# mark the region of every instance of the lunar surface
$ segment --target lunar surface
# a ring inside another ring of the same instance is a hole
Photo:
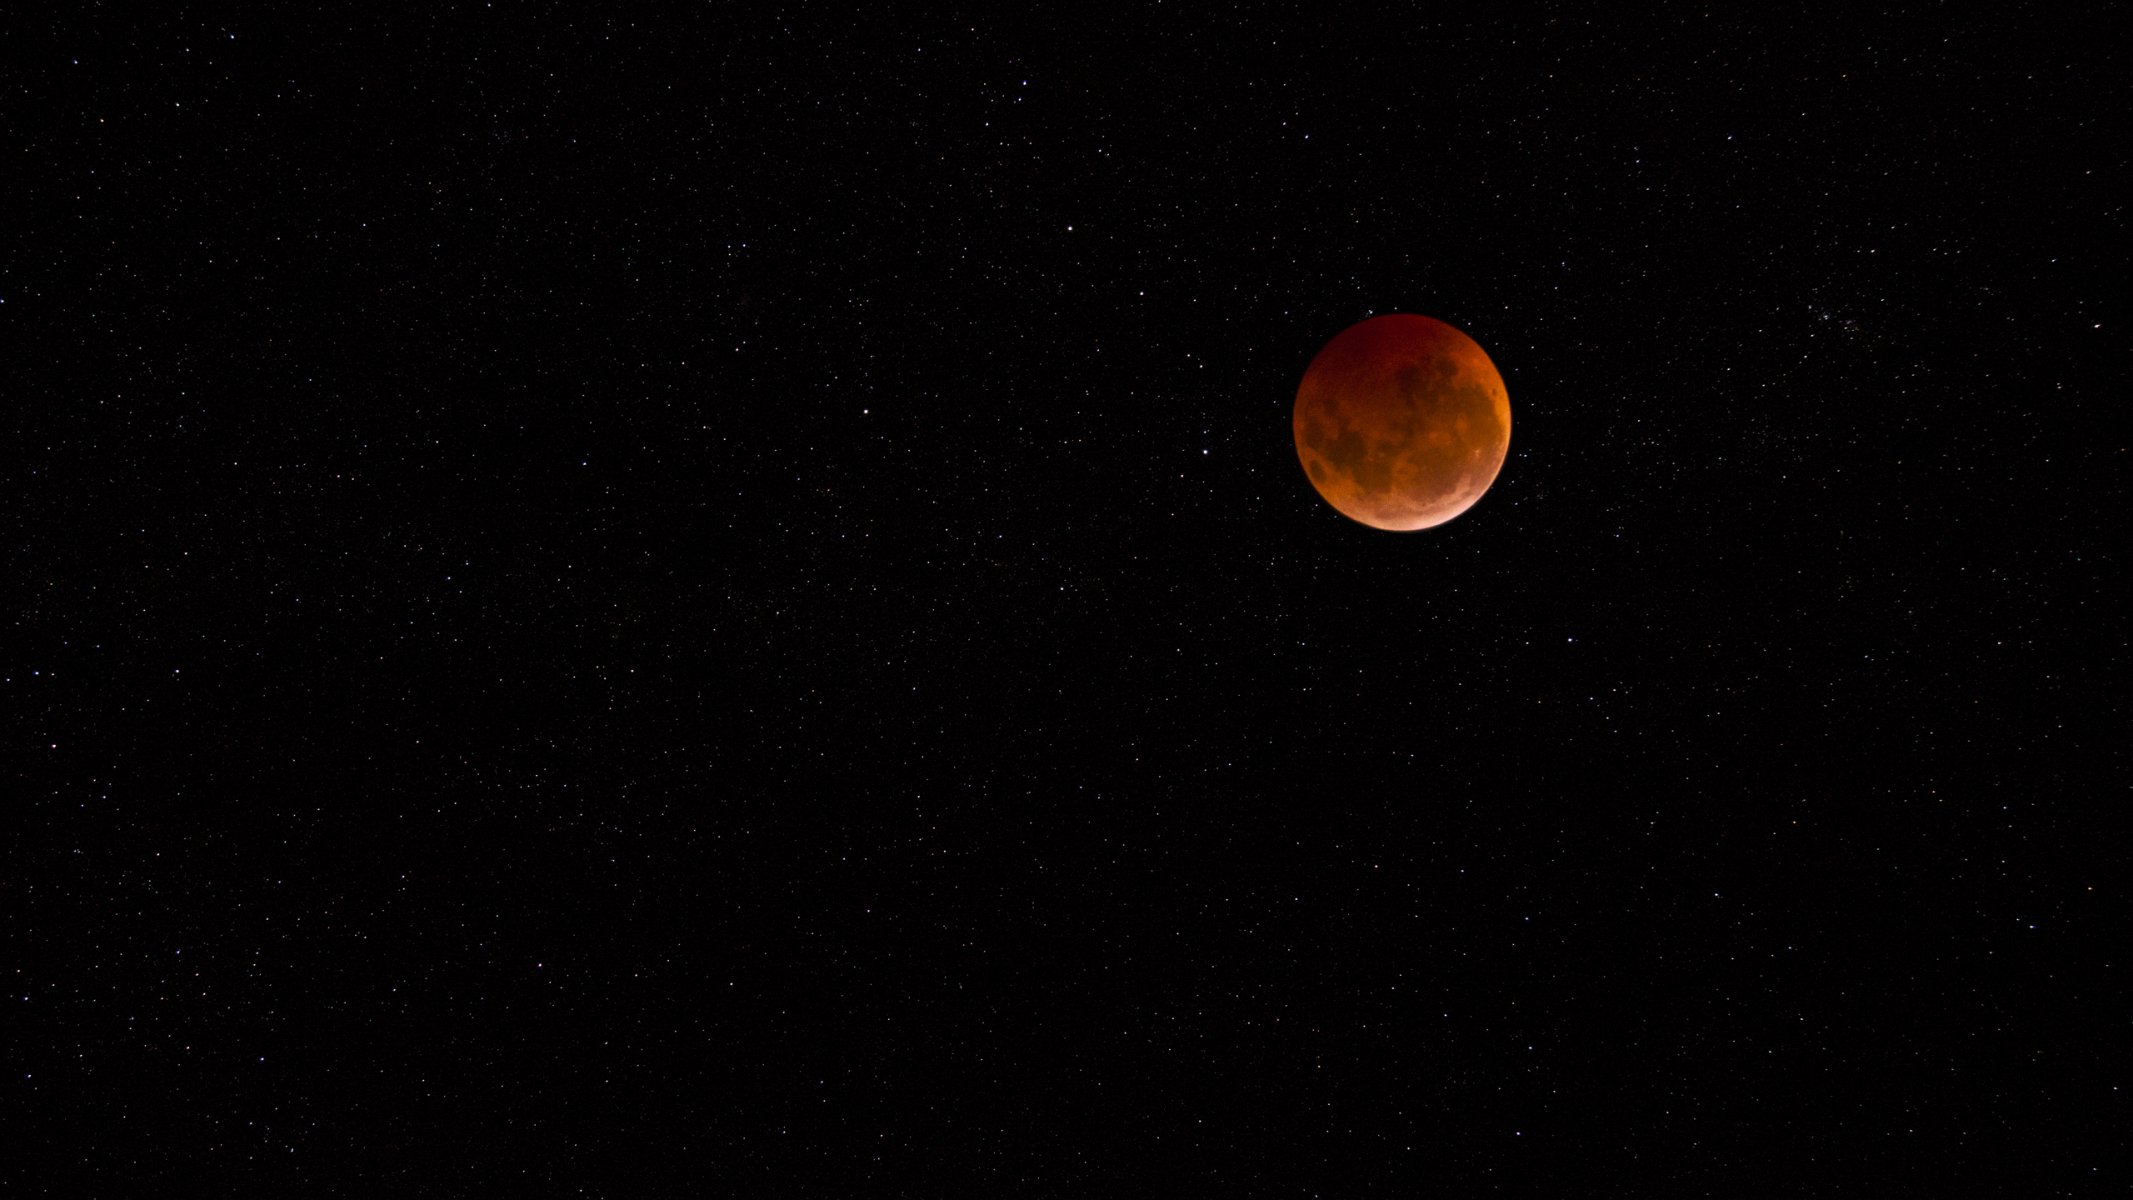
[[[1294,440],[1304,471],[1320,495],[1340,513],[1371,527],[1399,532],[1441,525],[1469,509],[1493,483],[1506,456],[1510,437],[1510,404],[1496,366],[1476,342],[1452,325],[1421,315],[1393,314],[1367,319],[1335,336],[1310,363],[1298,390],[1293,419]]]

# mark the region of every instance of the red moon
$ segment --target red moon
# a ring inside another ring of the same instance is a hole
[[[1305,472],[1320,495],[1344,516],[1381,530],[1408,531],[1438,526],[1469,509],[1494,482],[1508,451],[1511,415],[1507,392],[1496,366],[1476,342],[1449,324],[1417,314],[1389,314],[1355,324],[1332,339],[1311,362],[1298,389],[1293,418],[1295,445]]]

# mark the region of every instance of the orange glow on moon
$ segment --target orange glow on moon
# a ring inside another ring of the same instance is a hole
[[[1469,509],[1493,483],[1506,456],[1510,437],[1510,404],[1501,376],[1483,349],[1463,332],[1439,320],[1412,314],[1393,314],[1366,319],[1335,336],[1310,363],[1298,390],[1292,423],[1297,451],[1306,474],[1320,495],[1340,513],[1379,530],[1410,531],[1441,525]]]

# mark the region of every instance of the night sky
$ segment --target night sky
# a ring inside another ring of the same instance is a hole
[[[0,776],[1,1178],[25,1195],[1148,1196],[2079,1196],[2128,1187],[2125,471],[2128,28],[2122,5],[1918,6],[1905,15],[1490,19],[1479,10],[1154,6],[910,17],[812,7],[496,5],[124,18],[99,5],[25,21],[5,86],[0,264],[10,751]],[[1440,317],[1487,348],[1513,404],[1511,455],[1485,498],[1442,528],[1386,534],[1341,518],[1303,477],[1289,422],[1303,368],[1340,329],[1391,311]]]

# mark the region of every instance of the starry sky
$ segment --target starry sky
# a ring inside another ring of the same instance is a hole
[[[11,167],[0,240],[10,637],[0,676],[11,735],[0,857],[5,1140],[42,1149],[0,1168],[21,1194],[1090,1196],[1667,1195],[2090,1195],[2127,1185],[2126,955],[2124,475],[2126,160],[2122,6],[1733,16],[1673,5],[1629,21],[1566,8],[1514,23],[1468,9],[1178,5],[933,14],[711,4],[637,10],[505,3],[128,18],[101,7],[28,21],[0,114]],[[1440,529],[1389,535],[1344,520],[1310,491],[1289,428],[1302,369],[1341,328],[1386,312],[1425,312],[1470,333],[1501,369],[1515,414],[1510,457],[1481,503]]]

